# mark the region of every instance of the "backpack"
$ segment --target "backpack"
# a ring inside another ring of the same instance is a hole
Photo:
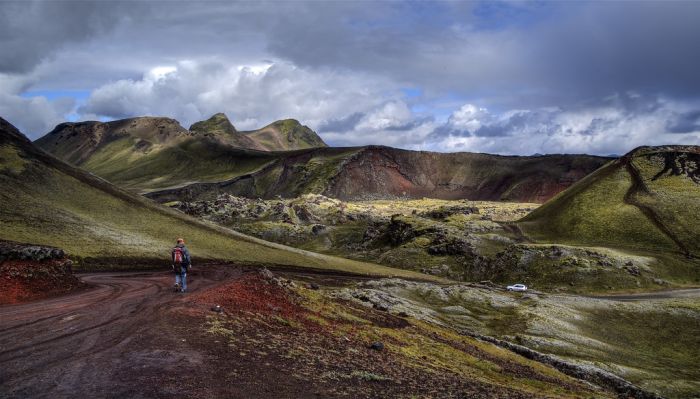
[[[185,263],[185,258],[184,251],[179,247],[175,247],[172,252],[173,256],[173,261],[174,269],[176,273],[182,273],[186,266]]]

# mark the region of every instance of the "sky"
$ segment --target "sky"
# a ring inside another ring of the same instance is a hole
[[[700,144],[700,2],[666,2],[418,1],[270,1],[247,2],[187,1],[0,1],[0,115],[35,140],[63,121],[109,120],[148,115],[176,118],[184,127],[223,111],[239,130],[255,129],[282,118],[293,118],[317,131],[330,146],[379,144],[409,149],[447,152],[462,151],[525,155],[551,153],[623,154],[640,145]]]

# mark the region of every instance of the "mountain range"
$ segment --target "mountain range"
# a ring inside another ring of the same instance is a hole
[[[59,158],[98,175],[120,186],[162,201],[177,199],[210,199],[223,192],[253,198],[295,197],[309,192],[347,200],[389,198],[422,198],[496,200],[527,202],[544,202],[610,160],[610,158],[582,155],[504,156],[473,153],[442,153],[404,150],[380,146],[350,147],[328,147],[313,131],[294,120],[286,120],[275,122],[261,129],[248,132],[238,132],[224,114],[216,114],[207,120],[195,123],[187,130],[173,119],[145,117],[108,122],[61,123],[50,133],[36,141],[36,145]]]

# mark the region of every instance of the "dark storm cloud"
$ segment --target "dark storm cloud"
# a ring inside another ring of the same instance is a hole
[[[669,121],[667,125],[669,132],[682,134],[687,133],[700,131],[700,110],[695,110],[693,111],[684,113],[677,115],[674,119]]]
[[[362,119],[365,115],[364,113],[356,112],[341,118],[333,119],[327,121],[322,124],[318,127],[319,132],[324,132],[328,131],[342,133],[347,132],[353,130]]]
[[[448,3],[440,3],[424,14],[396,7],[387,7],[376,14],[382,16],[376,24],[355,24],[352,13],[344,19],[325,15],[322,10],[309,21],[291,16],[269,32],[269,47],[274,53],[298,64],[311,66],[328,65],[380,73],[424,87],[455,91],[468,95],[476,92],[494,95],[510,93],[509,102],[534,103],[556,100],[571,103],[582,100],[581,96],[601,98],[612,93],[632,90],[673,95],[696,95],[700,89],[700,53],[697,49],[697,41],[700,36],[700,2],[634,2],[612,3],[548,3],[553,9],[534,26],[522,26],[519,19],[503,21],[499,29],[479,30],[468,23],[475,18],[468,10],[451,11]],[[394,23],[403,18],[405,23]]]
[[[132,16],[141,15],[146,8],[136,3],[69,1],[3,1],[0,5],[0,64],[0,72],[11,73],[20,73],[30,71],[43,60],[60,51],[65,44],[85,41],[109,31],[123,20]]]
[[[393,132],[410,131],[424,125],[434,122],[435,118],[433,117],[420,117],[422,118],[417,118],[405,123],[397,125],[387,126],[385,129],[388,131]]]

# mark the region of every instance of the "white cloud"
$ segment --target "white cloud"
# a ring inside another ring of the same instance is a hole
[[[151,70],[138,80],[124,79],[104,85],[94,90],[80,112],[114,118],[145,115],[160,115],[176,118],[186,126],[194,122],[208,117],[217,112],[226,112],[238,129],[252,129],[281,118],[294,118],[312,126],[317,126],[328,120],[356,112],[366,112],[384,103],[387,94],[392,92],[388,84],[359,74],[343,74],[338,72],[318,70],[310,71],[285,63],[228,66],[220,63],[202,63],[188,61],[179,63],[174,67]],[[384,115],[378,114],[373,123],[391,123],[388,119],[382,122],[380,118],[405,118],[406,109],[392,109],[392,105],[384,105]]]
[[[567,110],[555,108],[543,108],[531,110],[514,110],[495,115],[468,103],[450,115],[447,123],[435,130],[426,143],[427,148],[442,151],[453,151],[457,150],[506,154],[561,153],[623,154],[641,145],[700,144],[700,128],[680,134],[669,131],[669,126],[674,126],[679,118],[684,118],[683,110],[693,109],[690,105],[670,101],[660,98],[643,98],[637,95],[616,97],[605,106]]]
[[[481,128],[482,124],[490,122],[492,118],[490,114],[486,108],[480,108],[471,104],[466,104],[451,114],[448,120],[448,125],[455,129],[461,129],[473,133]]]
[[[65,121],[65,116],[75,109],[75,100],[71,98],[58,98],[50,100],[44,96],[23,97],[21,93],[34,81],[34,77],[4,74],[0,73],[0,116],[7,120],[31,138],[36,138],[49,131],[57,124]]]

